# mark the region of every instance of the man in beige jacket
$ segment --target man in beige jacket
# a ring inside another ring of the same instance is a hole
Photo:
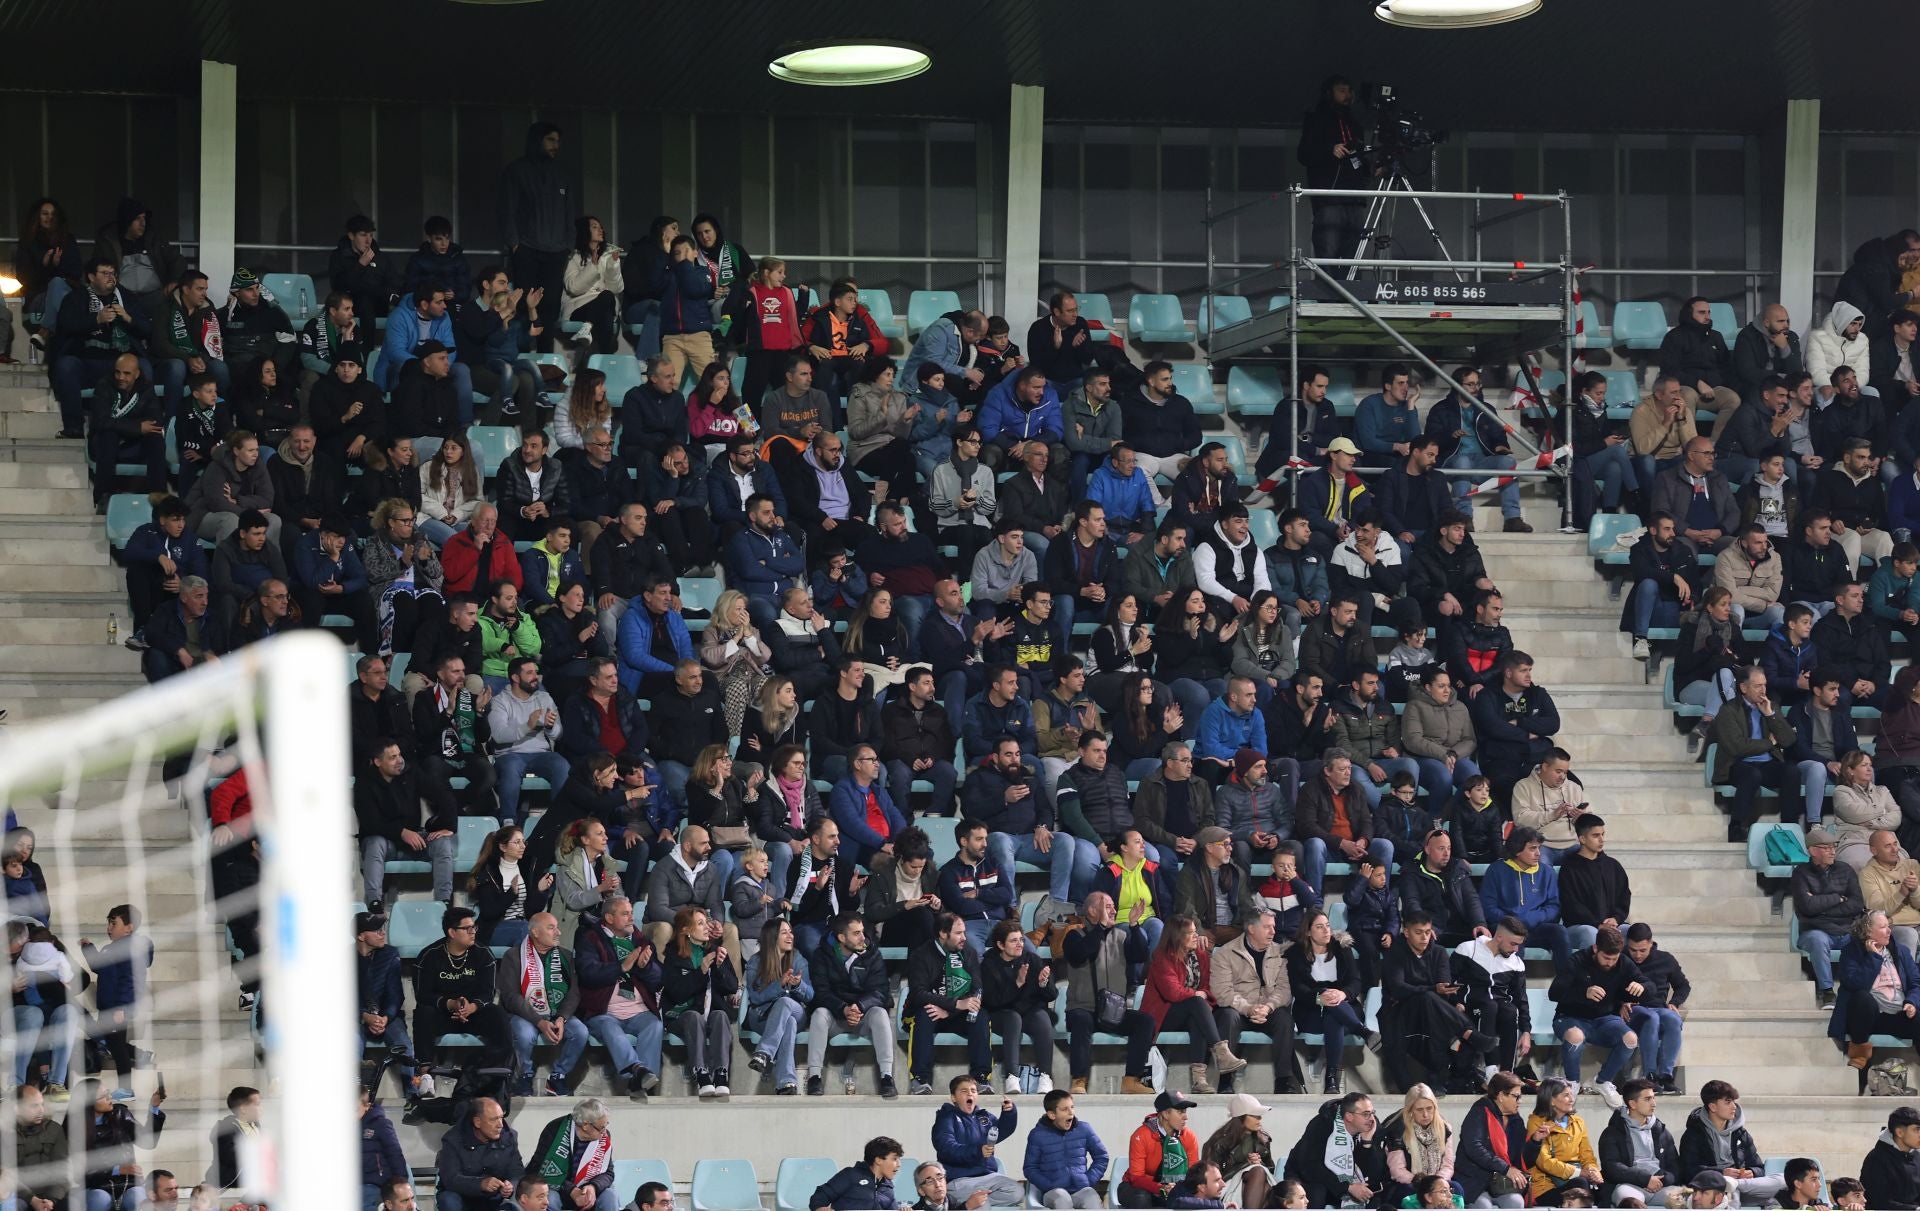
[[[1571,757],[1565,750],[1556,747],[1551,749],[1534,772],[1514,786],[1510,803],[1513,825],[1540,831],[1543,840],[1542,858],[1556,868],[1579,845],[1573,822],[1588,809],[1583,786],[1571,776]]]
[[[1694,413],[1677,378],[1663,374],[1655,381],[1652,394],[1637,403],[1629,418],[1629,436],[1633,448],[1636,473],[1643,489],[1649,489],[1656,473],[1679,461],[1687,443],[1699,434]]]
[[[1290,1008],[1292,995],[1282,947],[1276,944],[1275,915],[1264,909],[1255,909],[1241,936],[1212,950],[1210,979],[1211,993],[1219,1010],[1221,1037],[1237,1043],[1243,1030],[1264,1032],[1271,1039],[1275,1091],[1282,1093],[1304,1093],[1304,1083],[1294,1055],[1294,1023]],[[1228,1092],[1232,1077],[1222,1077],[1222,1092]]]
[[[1750,524],[1740,531],[1737,542],[1720,553],[1714,565],[1714,584],[1727,589],[1732,598],[1734,627],[1739,630],[1751,617],[1756,627],[1767,629],[1784,622],[1784,606],[1780,599],[1784,584],[1783,558],[1771,546],[1764,528],[1757,524]]]
[[[1920,862],[1905,855],[1894,832],[1877,829],[1870,837],[1871,860],[1859,872],[1859,880],[1867,911],[1886,912],[1893,929],[1895,939],[1912,952],[1920,940]],[[1219,978],[1215,967],[1215,982]]]

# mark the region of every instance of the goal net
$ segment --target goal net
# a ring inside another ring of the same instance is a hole
[[[173,1174],[183,1204],[203,1181],[222,1189],[218,1202],[330,1211],[357,1186],[359,1052],[351,893],[353,827],[348,790],[347,662],[333,638],[307,632],[273,639],[73,716],[0,733],[0,799],[13,826],[0,857],[5,887],[10,981],[0,981],[0,1081],[22,1087],[17,1106],[0,1106],[0,1197],[32,1194],[83,1206],[81,1189],[106,1184],[115,1203],[157,1169]],[[130,1111],[136,1146],[113,1160],[141,1166],[101,1181],[102,1157],[85,1151],[96,1093]],[[230,1114],[229,1094],[249,1088],[263,1096]],[[166,1114],[160,1137],[152,1140],[156,1094]],[[51,1132],[68,1134],[64,1160]]]

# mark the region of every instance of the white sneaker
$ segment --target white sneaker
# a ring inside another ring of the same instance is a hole
[[[574,344],[583,346],[592,344],[593,334],[591,322],[582,323],[581,329],[567,338]]]
[[[414,1091],[416,1097],[423,1099],[433,1097],[435,1090],[434,1081],[432,1075],[422,1074],[417,1080]]]
[[[1032,1092],[1037,1095],[1044,1095],[1053,1091],[1054,1086],[1050,1076],[1043,1074],[1036,1079],[1035,1086]]]
[[[1624,1106],[1624,1100],[1618,1091],[1614,1083],[1602,1081],[1595,1083],[1588,1087],[1589,1091],[1600,1096],[1605,1104],[1611,1109],[1617,1110]]]
[[[1009,1074],[1005,1080],[1002,1092],[1006,1095],[1011,1096],[1020,1094],[1022,1089],[1019,1077]]]
[[[1632,654],[1635,659],[1643,661],[1649,660],[1651,654],[1649,641],[1643,637],[1634,639],[1632,647]]]
[[[710,1083],[699,1085],[697,1092],[697,1096],[701,1099],[713,1099],[716,1095],[716,1086]]]

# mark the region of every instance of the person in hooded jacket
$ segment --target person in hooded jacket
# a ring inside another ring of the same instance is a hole
[[[1769,376],[1784,378],[1805,369],[1799,335],[1791,330],[1789,314],[1785,305],[1774,303],[1763,308],[1761,314],[1737,334],[1730,356],[1729,385],[1741,395],[1743,404],[1751,404],[1757,399],[1763,380]]]
[[[315,432],[326,452],[339,463],[361,463],[369,443],[377,444],[386,432],[387,411],[385,398],[379,387],[364,375],[364,355],[358,344],[346,343],[335,352],[331,372],[314,383],[308,395],[308,410]]]
[[[1901,290],[1904,264],[1920,247],[1920,233],[1906,229],[1889,236],[1868,238],[1856,249],[1848,268],[1836,286],[1835,300],[1852,305],[1865,316],[1864,335],[1877,341],[1885,334],[1888,317],[1895,309],[1908,306],[1913,292]]]
[[[564,272],[577,206],[569,197],[569,174],[558,162],[562,141],[562,129],[550,122],[536,122],[527,127],[524,154],[501,171],[498,189],[498,228],[500,245],[509,252],[511,278],[524,289],[543,291],[537,312],[544,333],[539,344],[543,351],[551,346],[551,334],[558,332]]]
[[[1742,1206],[1765,1206],[1786,1187],[1783,1176],[1766,1174],[1766,1163],[1746,1125],[1737,1089],[1724,1080],[1708,1080],[1700,1089],[1701,1106],[1690,1113],[1679,1146],[1680,1172],[1692,1174],[1710,1170],[1722,1174],[1736,1190]]]
[[[440,215],[432,215],[424,221],[422,229],[423,238],[416,252],[407,260],[401,289],[407,293],[418,294],[422,289],[435,288],[460,297],[474,280],[464,249],[453,240],[453,228],[450,220]]]
[[[296,338],[290,318],[252,270],[243,267],[236,269],[230,282],[228,301],[220,316],[224,358],[236,382],[248,382],[253,364],[263,358],[273,360],[283,374],[292,372],[297,352]]]
[[[360,323],[370,327],[376,318],[386,315],[393,301],[400,292],[400,268],[397,259],[388,257],[377,241],[377,226],[371,218],[363,214],[355,214],[346,220],[343,234],[329,257],[328,280],[331,289],[349,297],[353,304],[353,314]]]
[[[1679,322],[1664,338],[1657,357],[1661,375],[1676,377],[1690,412],[1697,413],[1704,408],[1726,418],[1740,403],[1740,396],[1727,384],[1730,371],[1730,354],[1723,337],[1712,325],[1711,304],[1702,296],[1692,296],[1681,305]]]
[[[1920,1112],[1910,1106],[1899,1106],[1889,1115],[1887,1128],[1878,1135],[1874,1146],[1861,1164],[1860,1179],[1865,1188],[1866,1207],[1908,1211],[1920,1206],[1920,1137]]]
[[[1635,1079],[1622,1083],[1619,1093],[1625,1104],[1615,1110],[1599,1138],[1597,1152],[1604,1181],[1603,1200],[1610,1206],[1644,1207],[1656,1201],[1651,1197],[1670,1186],[1681,1184],[1681,1174],[1699,1171],[1685,1165],[1667,1126],[1656,1116],[1657,1091],[1651,1080]]]
[[[1295,158],[1305,168],[1308,187],[1315,189],[1369,188],[1374,180],[1360,151],[1365,141],[1360,118],[1353,110],[1353,84],[1343,76],[1333,75],[1322,81],[1315,107],[1304,114]],[[1324,258],[1353,256],[1363,237],[1366,211],[1364,199],[1342,197],[1315,197],[1312,201],[1314,255]]]
[[[114,219],[99,229],[91,256],[108,258],[116,269],[121,290],[132,296],[146,316],[157,314],[166,296],[181,282],[187,262],[174,245],[154,234],[153,211],[134,197],[123,197],[117,205]]]
[[[1808,331],[1805,347],[1805,368],[1816,386],[1831,384],[1834,372],[1843,366],[1852,368],[1860,380],[1869,380],[1871,376],[1870,343],[1864,331],[1866,318],[1860,308],[1849,302],[1842,300],[1835,302],[1825,320]]]

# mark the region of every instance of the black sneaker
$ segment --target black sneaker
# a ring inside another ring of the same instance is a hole
[[[632,1101],[645,1103],[648,1099],[645,1084],[646,1072],[642,1067],[637,1065],[627,1071],[628,1095]]]
[[[1817,990],[1816,995],[1817,1007],[1824,1010],[1833,1008],[1837,1002],[1837,994],[1833,988]]]
[[[818,1074],[812,1074],[806,1078],[806,1095],[812,1097],[824,1096],[824,1084],[822,1076]]]
[[[890,1075],[882,1075],[879,1084],[879,1093],[882,1098],[890,1100],[897,1098],[899,1094],[894,1077]]]

